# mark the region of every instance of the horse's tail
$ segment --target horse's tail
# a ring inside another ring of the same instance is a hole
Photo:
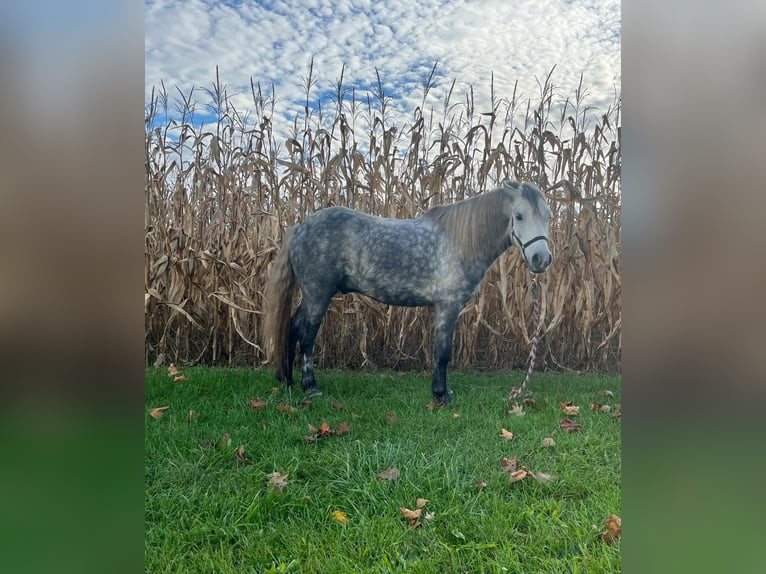
[[[289,373],[288,356],[289,334],[293,297],[296,285],[296,278],[290,260],[289,250],[293,229],[289,229],[286,234],[282,245],[272,266],[265,293],[266,313],[264,331],[266,339],[267,360],[276,367],[276,375],[279,380],[285,381],[286,373]]]

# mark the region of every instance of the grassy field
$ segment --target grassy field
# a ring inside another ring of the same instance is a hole
[[[318,371],[317,378],[325,395],[305,405],[303,392],[275,388],[271,371],[181,368],[185,381],[175,382],[163,368],[146,371],[145,476],[145,563],[147,572],[317,572],[517,572],[620,572],[620,542],[604,543],[599,536],[610,513],[620,515],[620,420],[613,418],[620,402],[620,377],[567,374],[537,374],[529,387],[537,404],[523,406],[524,416],[511,414],[504,400],[513,386],[521,384],[522,372],[487,374],[450,372],[450,382],[457,399],[448,409],[429,409],[431,377],[412,373]],[[519,466],[550,480],[528,478],[512,483],[501,467],[503,458],[517,457]],[[336,431],[344,421],[351,427],[346,433],[306,441],[324,422]],[[415,528],[399,508],[415,509],[418,498],[428,499]],[[580,431],[566,433],[559,426],[564,417],[583,425]],[[566,417],[562,412],[563,400],[581,406],[579,415]],[[376,475],[392,467],[400,470],[397,480],[383,480]],[[268,484],[273,472],[288,475],[282,488]],[[590,402],[611,404],[611,412],[592,411]],[[160,418],[150,416],[151,408],[169,406]],[[514,433],[511,441],[500,438],[502,428]],[[555,446],[542,446],[545,437],[553,437]]]

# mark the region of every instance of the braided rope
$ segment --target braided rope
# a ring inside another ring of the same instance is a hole
[[[513,403],[520,395],[524,393],[533,373],[542,324],[540,313],[540,307],[538,293],[538,285],[535,276],[533,275],[530,283],[533,302],[533,311],[535,327],[532,339],[532,343],[529,355],[529,364],[525,378],[520,388],[513,389],[508,399],[509,404]]]

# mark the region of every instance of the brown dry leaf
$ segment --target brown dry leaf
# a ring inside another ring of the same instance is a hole
[[[311,433],[312,432],[314,434],[318,434],[319,432],[319,428],[318,428],[313,425],[309,423],[308,422],[308,427]]]
[[[487,486],[486,482],[481,479],[477,479],[475,483],[476,488],[479,490],[481,490]]]
[[[280,402],[276,405],[278,410],[281,412],[286,413],[290,413],[297,412],[297,408]]]
[[[621,412],[617,412],[613,414],[612,413],[611,418],[615,420],[620,419],[621,419]]]
[[[385,480],[393,481],[398,479],[400,475],[399,469],[393,467],[389,467],[388,469],[377,474],[378,478]]]
[[[603,542],[610,543],[621,537],[621,519],[612,513],[605,522],[607,529],[605,532],[601,533],[601,538]]]
[[[400,511],[404,517],[409,521],[409,526],[413,528],[420,526],[420,522],[419,519],[422,512],[422,508],[414,510],[411,510],[404,507],[400,507]]]
[[[582,429],[582,425],[574,422],[566,418],[560,421],[560,428],[565,431],[570,432],[577,431]]]
[[[519,461],[518,461],[517,457],[508,458],[504,456],[501,461],[501,470],[503,473],[508,472],[513,472],[517,470]]]
[[[268,475],[267,485],[274,490],[283,490],[288,486],[287,480],[288,474],[282,474],[278,472],[273,472]]]
[[[263,410],[267,404],[265,400],[258,398],[254,399],[250,399],[249,404],[250,408],[257,410]]]
[[[612,391],[608,390],[602,390],[600,393],[601,395],[610,397],[614,397],[614,393]]]
[[[521,405],[514,404],[511,408],[509,412],[511,414],[517,416],[524,416],[525,414]]]
[[[346,433],[349,432],[351,427],[345,422],[341,422],[336,431],[335,432],[336,435],[341,436]]]
[[[175,377],[175,376],[180,374],[180,371],[175,367],[176,366],[172,363],[171,362],[168,368],[168,376],[171,377]]]
[[[222,445],[225,446],[230,446],[231,444],[231,437],[229,432],[225,432],[222,438]]]
[[[320,425],[319,429],[319,433],[322,437],[326,436],[330,433],[331,429],[328,423],[325,422]]]
[[[187,379],[186,377],[182,375],[177,375],[179,376],[174,377],[174,382],[183,382],[187,381]]]
[[[245,456],[245,452],[244,445],[240,445],[235,452],[235,454],[236,458],[243,462],[249,462],[249,459]]]
[[[430,500],[422,498],[417,498],[416,502],[416,506],[418,509],[422,508],[427,505],[429,501],[430,503]]]
[[[511,483],[513,483],[522,480],[527,477],[530,473],[526,469],[522,467],[521,469],[514,471],[509,474],[509,479]]]
[[[392,411],[388,411],[385,415],[387,419],[388,419],[390,423],[396,423],[400,421],[400,417],[399,417]]]
[[[605,413],[610,411],[611,410],[611,406],[607,404],[602,404],[595,402],[591,402],[590,407],[592,411],[603,412]]]
[[[150,416],[156,419],[158,419],[164,415],[165,411],[166,411],[171,407],[167,406],[163,406],[163,407],[152,408],[149,412]]]
[[[299,404],[298,406],[302,408],[310,408],[312,403],[311,400],[305,400],[300,403]]]
[[[500,438],[504,439],[505,440],[512,440],[514,436],[512,432],[504,428],[501,428]]]
[[[541,446],[544,447],[551,447],[556,445],[556,443],[553,437],[545,437],[541,442]]]
[[[336,409],[337,410],[345,410],[346,406],[344,403],[341,403],[335,400],[332,400],[331,404],[332,408]]]
[[[561,402],[562,409],[562,413],[568,416],[574,416],[579,415],[580,407],[573,405],[571,401],[567,402]]]
[[[535,399],[530,398],[526,398],[521,401],[522,406],[536,406],[536,402]]]

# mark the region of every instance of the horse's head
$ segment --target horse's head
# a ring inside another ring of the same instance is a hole
[[[533,273],[542,273],[548,268],[552,261],[552,255],[548,242],[548,223],[552,215],[544,196],[538,187],[530,183],[522,183],[506,181],[502,186],[511,199],[509,217],[509,226],[508,230],[513,244],[521,251],[522,255],[528,266]]]

